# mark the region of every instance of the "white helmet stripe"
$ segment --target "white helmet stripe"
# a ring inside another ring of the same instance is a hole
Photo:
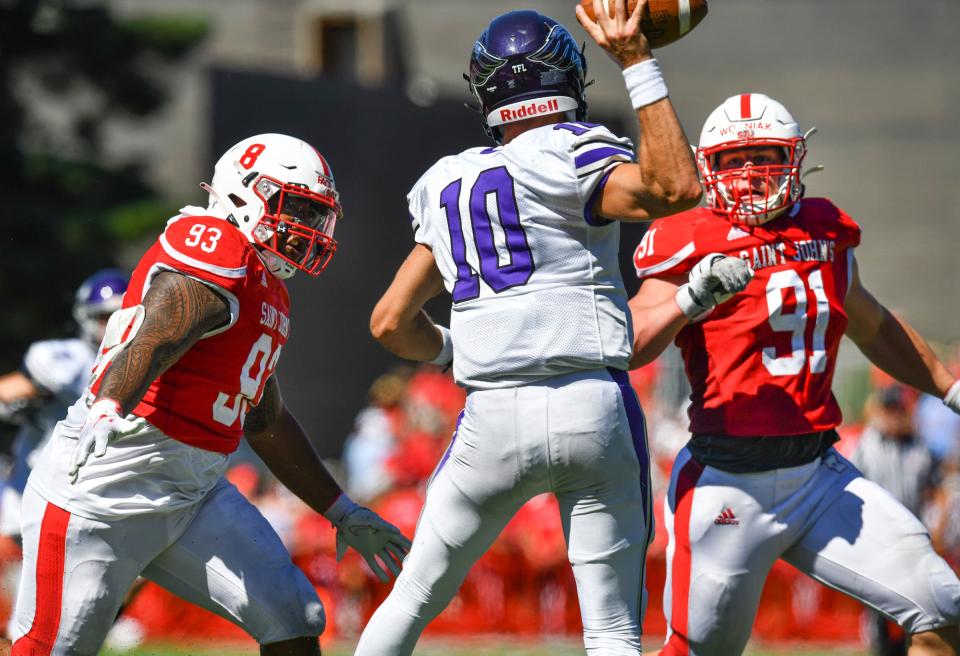
[[[691,14],[690,13],[690,0],[679,0],[678,4],[679,14],[679,21],[680,25],[679,34],[681,36],[685,35],[690,29]]]

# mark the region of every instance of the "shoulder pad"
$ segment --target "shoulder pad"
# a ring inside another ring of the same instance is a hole
[[[824,198],[804,198],[801,207],[804,212],[804,219],[819,223],[829,232],[834,233],[844,247],[856,247],[860,244],[861,229],[854,219],[828,199]]]
[[[599,170],[603,170],[613,162],[632,162],[635,158],[634,148],[632,143],[629,139],[617,136],[601,125],[574,123],[563,123],[555,125],[553,130],[569,131],[574,135],[569,148],[574,161],[574,165],[578,178]]]
[[[82,376],[88,372],[93,362],[94,354],[90,347],[81,340],[50,340],[33,343],[28,349],[23,359],[23,370],[35,384],[53,394],[57,394],[62,390],[71,386]]]
[[[247,273],[246,265],[252,246],[245,236],[232,224],[220,218],[209,216],[188,216],[170,222],[159,240],[164,252],[178,268],[184,267],[190,272],[202,271],[221,278],[245,278]]]
[[[696,230],[703,220],[702,208],[697,208],[671,217],[658,219],[651,224],[634,253],[633,260],[638,278],[653,277],[667,275],[678,275],[687,273],[697,261],[697,247],[695,239]]]

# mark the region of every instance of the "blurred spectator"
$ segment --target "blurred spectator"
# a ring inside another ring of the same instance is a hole
[[[876,392],[868,401],[866,410],[867,425],[853,454],[852,461],[868,479],[875,482],[888,491],[914,514],[919,516],[936,483],[936,464],[930,450],[914,433],[912,409],[905,389],[899,385],[891,385]]]
[[[402,405],[406,397],[407,382],[411,372],[406,368],[398,368],[377,378],[368,392],[368,404],[357,416],[353,431],[347,438],[344,449],[343,458],[349,494],[360,503],[365,503],[391,487],[392,481],[386,467],[387,462],[394,450],[403,419]]]
[[[894,384],[878,390],[868,400],[866,410],[867,425],[853,453],[851,460],[867,478],[886,489],[915,515],[922,516],[924,506],[932,496],[936,481],[937,468],[935,460],[924,442],[915,435],[911,399],[904,387]],[[866,622],[866,631],[872,653],[878,656],[901,656],[907,653],[906,635],[898,627],[874,610],[869,610]]]
[[[955,413],[939,399],[929,395],[923,395],[919,400],[916,407],[914,420],[916,433],[922,440],[937,460],[943,460],[953,451],[960,448],[960,416]]]
[[[960,568],[960,446],[956,445],[946,455],[940,465],[941,484],[936,488],[924,519],[931,532],[931,537],[935,547],[940,553],[955,569]]]

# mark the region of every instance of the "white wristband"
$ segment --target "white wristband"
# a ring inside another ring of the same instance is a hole
[[[652,59],[630,66],[622,71],[627,90],[634,108],[638,109],[658,101],[668,96],[668,91],[658,63],[656,59]]]
[[[691,292],[689,283],[685,283],[678,288],[675,295],[675,300],[678,306],[691,322],[699,321],[707,317],[713,311],[714,307],[705,307],[699,303]]]
[[[439,354],[433,359],[428,362],[431,364],[441,366],[445,366],[451,362],[453,358],[453,351],[452,338],[450,330],[444,326],[436,325],[436,328],[440,331],[442,338],[442,345]]]
[[[323,516],[331,522],[335,526],[339,525],[342,520],[353,510],[359,505],[352,501],[344,491],[324,513],[323,511]]]
[[[960,380],[956,380],[948,390],[943,399],[943,403],[956,413],[960,414]]]

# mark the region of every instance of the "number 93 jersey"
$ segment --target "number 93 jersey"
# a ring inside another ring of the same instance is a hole
[[[171,220],[157,242],[143,256],[134,271],[121,309],[111,317],[95,369],[92,391],[94,395],[111,361],[133,338],[142,320],[142,301],[155,275],[168,270],[194,279],[210,287],[229,303],[230,322],[206,334],[163,374],[153,381],[133,414],[144,418],[167,435],[191,446],[226,454],[235,450],[241,437],[246,412],[259,402],[266,381],[273,372],[289,332],[289,297],[284,283],[269,273],[251,244],[237,228],[223,219],[202,215],[178,216]]]
[[[416,241],[431,249],[452,299],[451,327],[454,349],[454,376],[462,386],[483,389],[521,385],[557,375],[602,367],[627,368],[632,341],[626,294],[618,267],[619,225],[593,216],[591,208],[612,169],[633,159],[632,145],[601,126],[582,123],[561,123],[528,130],[503,146],[473,149],[440,160],[423,175],[407,196]]]
[[[841,411],[830,389],[839,345],[847,324],[844,302],[851,280],[854,248],[860,243],[860,227],[827,199],[805,198],[785,214],[759,227],[732,223],[703,207],[653,222],[634,253],[634,261],[639,278],[671,278],[682,283],[690,270],[704,255],[718,253],[743,258],[756,274],[745,290],[721,305],[702,322],[688,324],[677,337],[692,390],[690,412],[691,432],[735,436],[795,435],[830,429],[841,423]]]

